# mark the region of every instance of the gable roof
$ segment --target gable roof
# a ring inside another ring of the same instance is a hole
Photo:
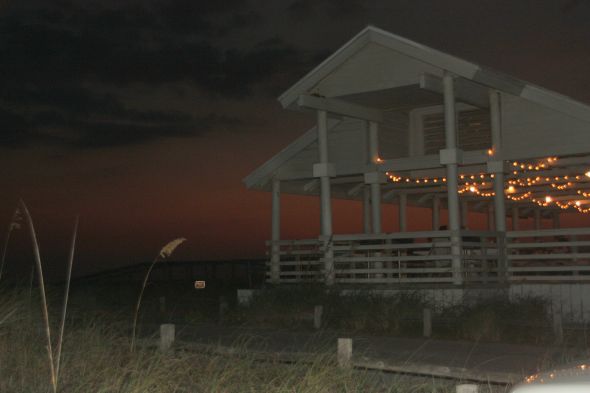
[[[416,60],[450,72],[456,75],[480,84],[530,101],[550,108],[585,121],[590,121],[590,107],[573,99],[555,92],[534,85],[527,82],[478,65],[399,36],[373,26],[368,26],[330,56],[282,94],[278,99],[282,106],[286,108],[292,106],[301,94],[307,94],[316,85],[358,52],[370,43],[375,43]]]
[[[375,45],[412,60],[420,62],[431,68],[448,71],[455,75],[473,82],[480,86],[494,89],[522,99],[585,122],[590,122],[590,106],[563,95],[456,57],[369,25],[277,98],[284,108],[296,108],[298,98],[302,95],[314,94],[314,88],[341,69],[348,62],[352,61],[357,55],[364,56],[361,52],[371,45]],[[248,188],[265,186],[268,181],[281,167],[315,142],[317,138],[316,128],[313,127],[254,171],[243,180]],[[329,129],[340,123],[332,118]]]
[[[260,187],[264,185],[272,176],[274,172],[293,157],[316,141],[317,137],[317,128],[314,126],[270,159],[247,176],[243,180],[247,188]],[[339,121],[333,119],[329,119],[328,124],[328,129],[330,129],[337,125]]]

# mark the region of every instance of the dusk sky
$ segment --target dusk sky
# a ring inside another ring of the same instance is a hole
[[[0,2],[0,92],[1,156],[0,231],[3,235],[19,197],[26,201],[36,223],[43,256],[55,274],[61,274],[65,264],[70,233],[76,214],[81,216],[75,275],[153,259],[163,244],[176,237],[188,238],[174,257],[188,260],[262,257],[270,231],[270,194],[246,190],[241,179],[313,125],[314,116],[283,110],[275,98],[368,24],[482,65],[486,65],[590,104],[590,1],[567,0],[378,0],[360,1],[330,0],[226,0],[9,1]],[[319,202],[312,198],[288,197],[283,202],[283,236],[288,237],[317,236]],[[360,227],[360,205],[349,203],[335,203],[335,230],[357,232]],[[9,249],[9,265],[28,262],[27,238],[21,229]],[[412,222],[411,230],[430,225],[425,220]]]

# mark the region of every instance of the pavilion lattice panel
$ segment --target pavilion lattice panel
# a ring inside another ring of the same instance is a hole
[[[466,151],[481,150],[487,150],[491,145],[491,133],[489,113],[485,110],[476,109],[459,112],[458,119],[458,144],[460,148]],[[423,115],[424,152],[426,154],[437,154],[440,150],[445,148],[444,117],[443,113]]]

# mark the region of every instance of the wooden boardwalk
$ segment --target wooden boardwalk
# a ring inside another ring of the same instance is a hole
[[[517,383],[527,376],[556,365],[555,359],[560,357],[561,349],[521,345],[412,338],[365,336],[348,336],[353,339],[353,353],[351,361],[354,367],[393,372],[451,378],[460,380],[507,384]],[[226,327],[217,325],[193,325],[189,326],[177,326],[177,347],[228,355],[233,354],[245,353],[259,360],[270,360],[290,362],[307,360],[317,354],[336,353],[337,338],[344,336],[333,331],[305,332],[271,329]]]

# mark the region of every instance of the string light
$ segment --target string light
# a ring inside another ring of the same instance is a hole
[[[575,190],[576,182],[590,177],[590,170],[580,173],[554,176],[535,174],[535,172],[550,170],[553,165],[558,161],[558,157],[548,157],[541,160],[530,162],[514,161],[510,163],[510,172],[506,181],[508,185],[504,191],[506,198],[516,202],[527,200],[540,206],[546,206],[553,205],[562,209],[572,208],[584,213],[590,213],[590,207],[584,208],[587,204],[579,200],[563,202],[549,195],[539,198],[533,197],[533,192],[527,188],[545,185],[559,191],[573,189],[581,197],[590,199],[590,193],[582,190]],[[480,173],[473,174],[462,174],[458,175],[459,185],[458,194],[468,193],[483,197],[491,197],[495,195],[493,191],[488,189],[496,174]],[[389,179],[394,183],[425,185],[442,185],[447,182],[447,177],[404,177],[387,172]],[[487,153],[490,157],[494,155],[493,149],[488,149]]]

